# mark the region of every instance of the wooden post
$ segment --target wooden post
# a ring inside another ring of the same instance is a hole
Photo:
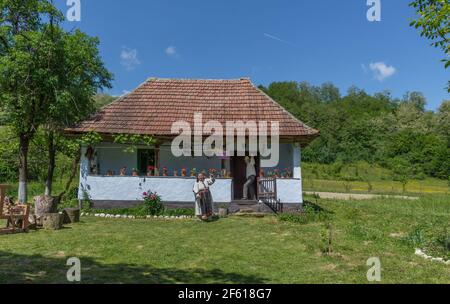
[[[160,157],[160,146],[158,143],[155,147],[155,162],[154,167],[155,165],[155,170],[157,170],[159,174]],[[156,171],[155,172],[156,174]]]
[[[301,149],[299,144],[295,144],[293,147],[293,178],[297,179],[301,179]]]

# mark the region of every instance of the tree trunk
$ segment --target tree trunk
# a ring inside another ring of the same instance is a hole
[[[48,142],[48,165],[46,182],[45,187],[45,196],[51,196],[52,192],[52,185],[55,166],[56,148],[54,142],[54,135],[53,131],[50,131],[47,138]]]
[[[45,214],[50,213],[57,213],[57,207],[59,203],[59,198],[52,197],[48,196],[38,196],[34,198],[34,210],[36,218],[36,221],[38,225],[42,225],[42,220]]]
[[[28,169],[28,155],[30,140],[27,135],[20,135],[19,148],[19,181],[18,198],[19,202],[23,203],[27,203],[27,191]]]
[[[80,162],[81,158],[81,146],[80,148],[76,154],[72,164],[71,174],[63,192],[58,195],[59,199],[63,199],[61,198],[66,194],[70,187],[73,181],[79,170],[78,171],[78,166]]]

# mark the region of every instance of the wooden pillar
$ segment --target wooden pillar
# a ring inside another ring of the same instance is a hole
[[[154,163],[155,169],[155,176],[157,172],[158,174],[160,174],[159,170],[160,160],[160,144],[157,144],[155,147],[155,165]]]
[[[293,178],[297,179],[301,179],[301,148],[299,144],[294,144],[293,149]]]

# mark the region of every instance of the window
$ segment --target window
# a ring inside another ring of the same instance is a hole
[[[137,170],[138,168],[140,174],[143,175],[147,174],[148,168],[150,166],[156,166],[155,159],[155,150],[145,149],[139,149],[138,152],[138,161]]]

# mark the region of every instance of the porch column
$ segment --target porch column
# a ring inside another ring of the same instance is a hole
[[[297,179],[301,179],[301,148],[299,144],[294,144],[293,149],[293,178]]]
[[[80,175],[79,182],[78,195],[79,203],[81,206],[81,201],[84,197],[85,193],[86,190],[87,192],[86,183],[89,173],[89,161],[87,157],[86,158],[87,147],[82,145],[81,149],[80,168]]]

